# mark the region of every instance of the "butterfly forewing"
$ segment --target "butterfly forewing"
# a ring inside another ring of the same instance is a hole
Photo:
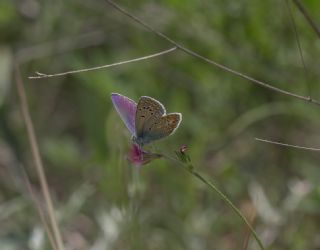
[[[114,106],[124,123],[131,133],[133,135],[135,135],[135,117],[136,113],[137,105],[134,101],[127,97],[116,93],[112,93],[111,96],[112,101]]]
[[[144,96],[142,96],[139,100],[135,117],[135,124],[136,136],[139,138],[144,138],[144,134],[149,128],[152,125],[163,116],[166,112],[164,107],[161,103],[154,99],[150,97]]]

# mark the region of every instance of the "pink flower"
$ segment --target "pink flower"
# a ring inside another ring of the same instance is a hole
[[[143,150],[140,146],[134,143],[131,150],[128,160],[135,165],[138,166],[144,165],[150,162],[155,159],[162,157],[162,155]]]

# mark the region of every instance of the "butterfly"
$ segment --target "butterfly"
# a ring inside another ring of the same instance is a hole
[[[117,93],[112,93],[111,98],[114,106],[121,118],[130,132],[132,136],[133,141],[141,147],[144,145],[152,142],[166,137],[174,133],[179,126],[182,119],[182,113],[171,113],[167,114],[164,106],[158,101],[151,97],[145,96],[141,96],[137,103],[127,97]]]

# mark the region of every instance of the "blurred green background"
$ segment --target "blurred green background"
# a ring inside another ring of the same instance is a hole
[[[162,102],[169,112],[182,112],[183,120],[176,134],[153,144],[152,149],[170,155],[182,145],[187,144],[194,165],[221,189],[253,223],[267,249],[320,249],[320,184],[319,153],[286,148],[254,141],[255,136],[288,143],[315,147],[320,145],[319,126],[319,107],[311,104],[264,89],[178,51],[153,59],[97,71],[47,79],[33,80],[27,79],[37,71],[48,74],[112,63],[152,54],[173,47],[114,9],[104,1],[67,0],[63,1],[1,0],[0,5],[0,250],[50,249],[38,215],[21,179],[21,166],[26,170],[36,191],[40,188],[36,174],[19,105],[12,69],[14,59],[19,60],[37,136],[66,249],[154,249],[222,249],[242,249],[248,233],[245,225],[216,194],[173,163],[160,159],[138,169],[126,161],[130,145],[130,135],[112,106],[109,93],[117,92],[136,100],[142,95],[152,96]],[[266,1],[248,0],[236,1],[210,0],[198,1],[194,0],[134,1],[123,0],[117,2],[152,26],[177,41],[205,56],[237,70],[286,90],[320,99],[319,70],[320,41],[295,6],[289,1],[299,37],[306,66],[304,71],[286,1],[272,0]],[[320,26],[320,1],[309,0],[303,3]],[[252,238],[247,249],[259,249]]]

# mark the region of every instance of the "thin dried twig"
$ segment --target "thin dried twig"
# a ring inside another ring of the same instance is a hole
[[[315,32],[320,39],[320,29],[316,24],[306,9],[303,5],[300,0],[292,0],[297,7],[303,15],[309,24]]]
[[[31,76],[27,78],[32,79],[37,79],[54,77],[63,76],[71,74],[81,73],[91,71],[103,69],[124,64],[140,61],[153,58],[156,57],[161,56],[168,53],[172,52],[178,48],[176,47],[175,47],[153,54],[146,56],[133,59],[115,63],[111,64],[105,65],[89,68],[82,69],[78,70],[74,70],[65,72],[53,74],[46,74],[38,72],[34,72],[38,75],[36,76]]]
[[[144,27],[148,30],[167,41],[182,51],[188,54],[205,62],[215,66],[225,71],[247,80],[255,84],[273,91],[302,100],[308,102],[318,105],[320,105],[320,101],[314,99],[309,96],[304,96],[293,93],[273,86],[265,82],[256,79],[240,72],[239,72],[217,62],[205,57],[182,45],[157,30],[134,15],[130,13],[121,7],[117,4],[110,0],[104,0],[109,4],[123,14],[127,16]]]
[[[245,234],[244,242],[243,243],[242,250],[247,250],[248,248],[251,232],[248,227]],[[249,221],[250,224],[253,225],[255,221],[256,215],[256,210],[254,207],[252,210],[252,213],[248,221]]]
[[[51,245],[54,250],[58,250],[57,246],[55,241],[48,223],[46,219],[45,213],[39,201],[34,192],[28,177],[29,176],[25,175],[24,179],[28,190],[32,200],[35,205],[36,208],[40,217],[40,219],[43,225],[48,237],[49,241]]]
[[[48,239],[51,245],[53,250],[58,250],[56,246],[52,232],[50,229],[47,218],[45,209],[40,201],[40,199],[32,187],[31,182],[27,173],[23,165],[19,162],[18,157],[12,157],[11,161],[6,164],[5,164],[8,168],[9,172],[10,171],[16,185],[16,186],[21,193],[26,199],[30,200],[35,207],[38,213],[39,217],[46,232],[48,237]]]
[[[267,140],[268,139],[255,138],[255,140],[262,142],[278,145],[288,147],[299,149],[314,151],[320,151],[320,148],[307,147],[303,146],[296,145],[284,143],[279,142],[275,141]]]
[[[54,238],[55,236],[56,245],[58,250],[64,250],[61,234],[57,222],[55,215],[51,197],[47,181],[45,174],[43,165],[39,150],[38,144],[36,138],[33,125],[29,111],[27,100],[24,87],[21,76],[19,65],[15,62],[15,80],[19,98],[20,100],[20,105],[23,118],[26,126],[28,138],[30,145],[33,158],[36,170],[40,183],[41,189],[48,211],[48,215],[50,223],[52,227]]]
[[[302,48],[298,33],[297,26],[295,21],[294,16],[292,12],[289,0],[285,0],[285,1],[289,16],[289,18],[291,22],[293,30],[295,36],[298,49],[301,60],[303,66],[306,79],[307,79],[308,74],[306,65],[304,57],[302,52]],[[311,88],[309,83],[307,83],[308,93],[310,97],[311,94]]]

